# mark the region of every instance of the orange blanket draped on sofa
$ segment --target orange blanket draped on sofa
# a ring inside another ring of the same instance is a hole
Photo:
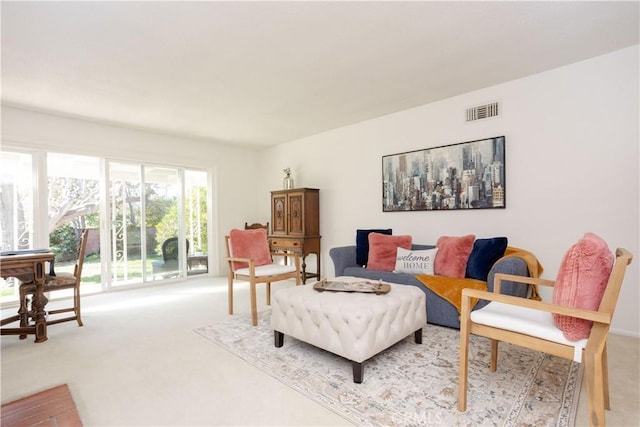
[[[415,276],[419,281],[437,295],[451,303],[457,310],[459,314],[461,310],[461,303],[462,289],[466,288],[470,288],[487,291],[487,282],[475,279],[463,278],[456,278],[441,276],[420,274]],[[471,304],[473,308],[479,300],[472,297]]]
[[[461,308],[461,301],[462,289],[467,288],[482,290],[488,290],[487,282],[475,279],[465,278],[454,278],[442,276],[421,274],[415,276],[419,281],[433,292],[453,305],[460,314]],[[538,259],[530,252],[514,247],[508,247],[503,258],[512,257],[518,257],[523,259],[526,263],[531,277],[539,277],[543,270],[543,268]],[[532,293],[530,298],[540,300],[536,287],[532,285]],[[472,297],[471,304],[472,309],[476,305],[478,299]]]

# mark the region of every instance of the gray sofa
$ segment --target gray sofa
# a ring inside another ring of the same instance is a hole
[[[380,279],[387,282],[409,285],[417,287],[426,294],[426,307],[428,324],[429,323],[460,329],[459,314],[455,307],[447,301],[434,293],[420,282],[413,274],[400,273],[372,270],[359,266],[356,262],[356,245],[331,248],[329,254],[333,261],[335,270],[335,276],[351,276],[374,280]],[[489,291],[493,291],[493,278],[496,272],[524,276],[529,276],[527,265],[523,259],[516,257],[507,257],[497,261],[490,270],[487,281]],[[501,293],[516,296],[527,297],[529,292],[529,286],[512,282],[503,282]],[[412,250],[433,249],[434,245],[426,245],[412,244]],[[479,301],[474,309],[480,308],[487,304],[487,301]]]

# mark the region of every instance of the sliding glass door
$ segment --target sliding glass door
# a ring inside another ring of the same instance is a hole
[[[186,254],[189,250],[188,241],[184,238],[180,238],[180,230],[183,219],[180,214],[182,187],[180,183],[179,171],[177,169],[162,167],[148,166],[143,168],[145,185],[145,222],[147,230],[146,237],[146,253],[151,262],[147,264],[146,276],[151,280],[159,280],[183,276],[186,264],[185,259]]]
[[[142,248],[142,227],[143,223],[142,212],[142,183],[141,166],[132,164],[108,162],[109,195],[108,201],[110,232],[109,238],[110,254],[110,284],[116,286],[142,282],[144,260]]]
[[[101,160],[95,157],[56,153],[48,153],[47,158],[47,190],[49,246],[56,256],[55,268],[56,272],[65,272],[73,274],[80,237],[83,229],[89,229],[85,258],[82,271],[81,288],[83,294],[102,291],[102,268],[100,248],[100,216]],[[66,294],[73,295],[71,288]]]
[[[29,153],[2,151],[0,155],[0,251],[9,251],[34,248],[34,207],[36,200],[34,189],[34,168],[33,155]],[[0,302],[17,300],[19,281],[11,279],[5,280],[0,277]]]
[[[0,251],[7,251],[19,249],[33,249],[34,205],[35,201],[34,192],[34,179],[33,156],[29,153],[2,151],[0,155]]]
[[[188,255],[188,275],[208,273],[208,238],[207,227],[208,208],[207,199],[207,174],[201,171],[185,170],[185,204],[184,209],[185,227],[185,231],[187,238],[191,243]]]
[[[82,276],[82,293],[98,292],[110,288],[185,277],[208,272],[209,176],[207,172],[176,167],[107,160],[103,158],[71,154],[0,150],[0,251],[50,247],[56,255],[56,272],[73,268],[80,231],[86,227],[90,230]],[[0,280],[0,302],[16,299],[14,285]]]
[[[207,172],[180,169],[168,167],[108,162],[111,254],[111,285],[116,286],[182,277],[208,272],[207,191]]]

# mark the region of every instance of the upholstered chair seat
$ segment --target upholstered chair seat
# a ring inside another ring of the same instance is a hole
[[[257,307],[256,284],[261,283],[266,283],[266,303],[270,306],[271,298],[271,283],[295,278],[296,286],[301,284],[300,258],[297,254],[282,252],[271,252],[265,228],[257,228],[244,230],[236,229],[231,230],[228,236],[225,236],[226,259],[228,263],[228,304],[229,314],[233,314],[233,288],[235,280],[249,281],[250,287],[251,311],[253,327],[257,325]],[[284,258],[284,263],[277,263],[273,261],[273,257],[280,257]]]

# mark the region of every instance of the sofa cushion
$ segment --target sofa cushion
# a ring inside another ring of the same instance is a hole
[[[396,255],[398,247],[410,250],[413,238],[409,235],[402,235],[396,236],[377,233],[369,233],[369,254],[367,268],[372,270],[393,271],[396,261]]]
[[[249,258],[254,260],[254,265],[257,266],[271,264],[272,262],[267,236],[267,229],[242,230],[238,229],[232,229],[229,234],[230,238],[230,252],[233,257]],[[246,262],[237,262],[233,261],[233,271],[249,266]]]
[[[473,248],[473,244],[475,239],[475,235],[467,235],[465,236],[441,236],[438,240],[436,245],[438,252],[436,256],[434,268],[435,274],[450,277],[464,278],[468,259]]]
[[[398,273],[421,274],[426,274],[433,275],[435,258],[438,250],[437,248],[425,250],[408,250],[398,246],[396,256],[396,262],[394,272]]]
[[[490,270],[495,262],[503,256],[508,245],[508,239],[505,237],[494,237],[496,238],[479,239],[475,240],[471,253],[467,262],[465,277],[479,280],[486,281]]]
[[[370,233],[378,233],[388,235],[392,235],[392,229],[358,229],[356,232],[356,263],[361,266],[366,266],[368,261],[369,245],[369,241],[368,237]]]
[[[594,233],[586,233],[577,243],[572,246],[564,256],[560,266],[554,287],[552,299],[553,303],[571,307],[592,310],[598,310],[613,266],[614,258],[605,241]],[[592,321],[554,314],[554,322],[568,340],[575,341],[588,337],[592,325]]]

